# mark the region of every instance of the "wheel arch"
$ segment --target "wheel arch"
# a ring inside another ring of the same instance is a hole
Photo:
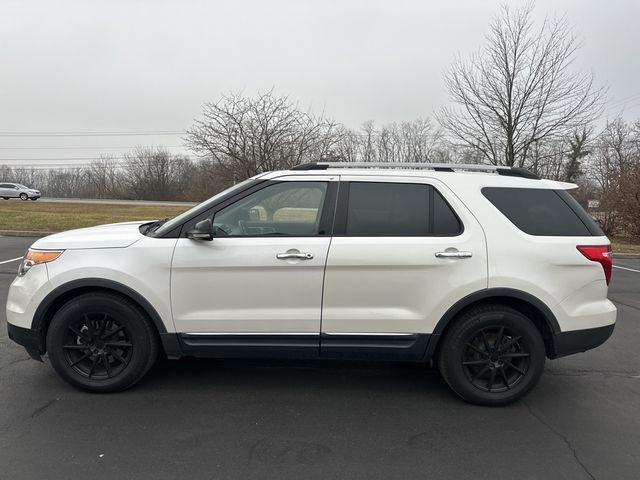
[[[117,293],[127,297],[138,305],[147,315],[152,322],[159,335],[167,333],[166,327],[156,309],[139,293],[127,286],[115,281],[98,278],[86,278],[72,281],[57,287],[45,297],[36,309],[31,328],[39,334],[40,342],[39,349],[41,354],[46,352],[46,344],[45,340],[48,327],[55,313],[65,304],[72,299],[85,293],[100,291]]]
[[[436,355],[440,338],[444,336],[448,328],[456,317],[468,309],[481,305],[490,303],[504,305],[519,311],[530,318],[542,335],[545,345],[546,354],[551,358],[555,357],[555,338],[561,331],[556,317],[546,304],[536,297],[520,290],[508,288],[491,288],[475,292],[463,298],[447,310],[434,329],[428,344],[425,359],[431,359]]]

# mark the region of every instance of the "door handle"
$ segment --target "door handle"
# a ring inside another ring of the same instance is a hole
[[[312,253],[300,253],[287,252],[283,253],[280,253],[276,254],[276,258],[281,260],[292,259],[309,260],[314,258],[312,257],[314,257]]]
[[[467,251],[459,251],[455,250],[457,251],[452,251],[436,252],[435,255],[436,258],[468,258],[472,257],[472,253]]]

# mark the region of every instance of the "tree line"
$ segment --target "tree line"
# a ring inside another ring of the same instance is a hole
[[[185,132],[184,141],[193,156],[174,154],[161,147],[137,147],[121,159],[105,156],[86,166],[70,169],[0,168],[0,179],[37,186],[46,196],[200,201],[241,180],[266,171],[289,168],[302,162],[323,161],[486,163],[527,168],[543,177],[580,184],[577,198],[586,205],[589,200],[600,200],[598,217],[608,234],[640,236],[638,214],[640,207],[640,122],[629,122],[617,117],[598,132],[595,126],[605,109],[605,89],[598,87],[592,75],[573,68],[581,43],[565,17],[549,18],[538,24],[533,20],[533,6],[513,10],[505,4],[490,24],[483,48],[467,57],[457,57],[444,76],[451,103],[433,115],[411,120],[380,125],[368,120],[358,128],[349,128],[325,115],[305,110],[286,96],[269,91],[252,96],[232,93],[203,105],[201,117]]]

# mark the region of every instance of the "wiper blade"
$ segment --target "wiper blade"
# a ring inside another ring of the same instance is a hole
[[[165,219],[158,220],[151,223],[150,223],[145,231],[145,234],[149,233],[154,232],[161,226],[169,220],[169,218],[165,218]]]

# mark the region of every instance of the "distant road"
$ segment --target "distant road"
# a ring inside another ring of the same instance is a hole
[[[119,200],[97,199],[87,199],[65,198],[54,198],[44,197],[37,201],[67,203],[85,203],[108,204],[140,205],[176,206],[192,206],[198,204],[193,202],[184,202],[162,201],[132,200]]]

